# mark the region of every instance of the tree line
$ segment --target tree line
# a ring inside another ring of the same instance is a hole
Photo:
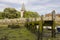
[[[9,19],[20,18],[21,15],[19,14],[21,14],[20,11],[19,11],[14,8],[6,8],[2,11],[4,12],[0,12],[0,19],[8,18]],[[24,14],[24,18],[27,18],[32,17],[30,18],[35,17],[39,17],[39,14],[37,12],[25,11]]]

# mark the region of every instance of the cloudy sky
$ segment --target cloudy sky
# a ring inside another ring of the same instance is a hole
[[[49,13],[53,10],[56,10],[57,13],[60,13],[60,0],[0,0],[0,11],[3,11],[4,8],[9,7],[16,8],[18,10],[22,9],[21,8],[22,3],[26,4],[25,5],[26,10],[33,11],[35,11],[42,15],[43,14]]]

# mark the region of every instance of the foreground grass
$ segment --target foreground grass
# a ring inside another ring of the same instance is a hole
[[[7,39],[10,40],[37,40],[37,39],[36,35],[32,33],[28,30],[27,31],[26,27],[14,28],[16,29],[7,28],[7,25],[0,25],[0,39],[5,37],[6,35],[7,37]],[[49,34],[47,30],[43,30],[45,31],[44,33],[45,35],[45,32],[47,33],[45,38],[44,36],[43,39],[44,40],[60,40],[60,34],[58,34],[57,33],[56,38],[47,37],[48,34],[49,36],[50,32]]]
[[[7,36],[8,40],[36,40],[36,36],[29,31],[24,27],[20,27],[22,28],[13,29],[9,28],[0,28],[0,39],[4,37],[5,36]]]

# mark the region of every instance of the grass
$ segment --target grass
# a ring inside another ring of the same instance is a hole
[[[10,40],[37,40],[37,39],[36,35],[32,33],[28,30],[27,31],[26,27],[14,28],[16,29],[7,28],[7,25],[0,25],[0,39],[5,37],[6,35],[7,37],[7,39]],[[43,40],[59,40],[60,38],[60,34],[55,35],[57,36],[57,38],[45,37],[43,37]],[[43,30],[46,32],[47,32],[49,31],[47,30]],[[48,34],[50,33],[46,33]]]
[[[5,28],[1,27],[0,30],[0,39],[4,37],[4,36],[8,36],[6,37],[10,40],[36,40],[36,36],[29,31],[24,27],[19,28],[17,29]]]

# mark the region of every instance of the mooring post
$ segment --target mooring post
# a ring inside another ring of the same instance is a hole
[[[39,25],[35,26],[37,27],[37,40],[40,40],[40,34]]]
[[[41,15],[41,19],[40,26],[40,40],[43,40],[43,15]]]
[[[29,18],[26,19],[27,28],[29,29],[28,24],[29,26]]]
[[[52,37],[55,37],[55,10],[53,10],[52,13],[52,22],[53,20],[52,29]]]

